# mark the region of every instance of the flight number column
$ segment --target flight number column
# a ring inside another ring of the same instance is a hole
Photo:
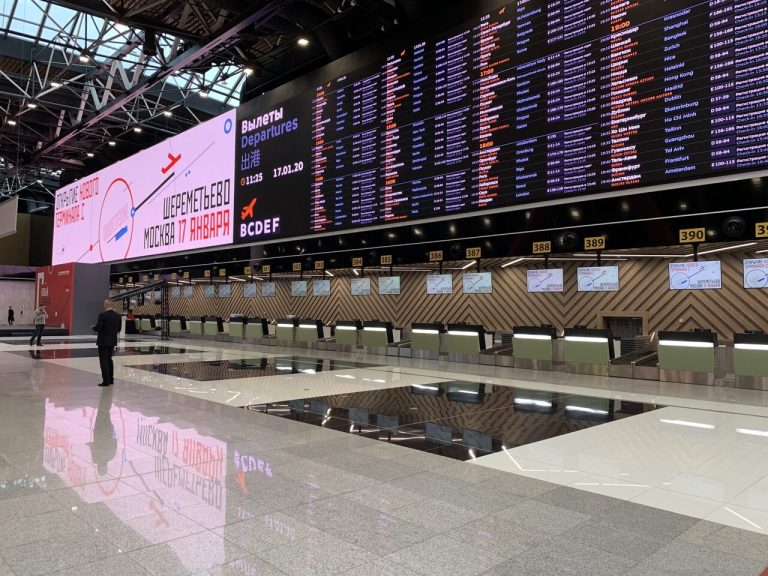
[[[381,72],[378,70],[352,83],[351,90],[352,100],[351,173],[350,178],[350,225],[364,225],[376,222],[379,215],[380,198],[379,191],[379,128],[380,122]]]
[[[326,173],[328,166],[329,155],[333,149],[333,144],[326,141],[326,134],[327,126],[331,121],[327,114],[329,102],[325,87],[321,86],[316,89],[312,106],[312,130],[313,144],[312,149],[310,226],[313,232],[326,231],[332,226],[333,222],[326,206],[327,202],[325,193],[326,183]]]
[[[382,219],[386,222],[391,222],[408,219],[410,199],[407,186],[410,174],[409,164],[406,160],[410,154],[409,134],[410,106],[411,95],[408,89],[408,81],[412,75],[408,64],[407,51],[403,50],[399,55],[389,56],[383,69],[382,150],[382,161],[383,195],[381,211]]]
[[[710,125],[710,164],[713,171],[731,170],[736,168],[737,135],[735,118],[736,110],[735,27],[735,8],[733,0],[714,0],[709,3],[709,27]]]
[[[512,19],[503,12],[484,16],[475,32],[475,73],[478,78],[475,82],[473,138],[476,158],[473,179],[473,197],[471,202],[474,207],[491,206],[502,190],[514,187],[514,172],[503,172],[503,156],[509,149],[502,149],[502,143],[511,139],[513,112],[510,102],[514,88],[514,67],[509,50],[512,45]]]

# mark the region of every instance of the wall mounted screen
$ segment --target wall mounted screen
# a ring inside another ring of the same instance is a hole
[[[218,284],[218,296],[223,298],[227,298],[231,297],[231,292],[232,285],[228,283],[224,284]]]
[[[291,281],[291,297],[306,297],[308,293],[308,285],[307,281],[300,280],[302,281]]]
[[[577,277],[578,291],[583,292],[606,292],[619,290],[619,268],[616,266],[605,266],[601,267],[586,267],[577,269]]]
[[[678,262],[669,264],[669,288],[672,290],[696,290],[717,289],[721,289],[721,265],[720,261],[702,261],[698,262]]]
[[[564,288],[563,277],[563,269],[531,269],[526,271],[527,279],[527,291],[530,293],[540,293],[563,292]]]
[[[765,109],[764,39],[768,33],[768,20],[756,2],[735,0],[689,3],[655,0],[621,3],[593,0],[544,0],[504,5],[436,36],[405,43],[377,60],[356,57],[346,62],[367,62],[361,68],[341,70],[338,62],[302,80],[313,87],[279,103],[262,97],[57,191],[53,263],[112,261],[239,242],[245,243],[438,218],[586,194],[617,192],[736,174],[748,175],[768,168]]]
[[[378,291],[380,295],[399,295],[400,293],[401,280],[400,276],[389,276],[387,277],[379,277],[378,282]]]
[[[257,283],[246,283],[243,287],[243,297],[250,298],[257,297],[258,293]]]
[[[762,289],[768,287],[768,259],[745,259],[743,262],[743,287],[749,289]]]
[[[327,279],[322,279],[320,280],[313,280],[312,291],[313,296],[331,296],[331,281]]]
[[[432,295],[451,294],[453,290],[453,280],[451,274],[438,274],[436,275],[428,275],[426,278],[426,293]]]
[[[371,282],[370,278],[352,278],[350,285],[350,292],[352,296],[371,296]]]
[[[492,293],[492,275],[490,272],[474,273],[465,272],[462,277],[463,294],[488,294]]]

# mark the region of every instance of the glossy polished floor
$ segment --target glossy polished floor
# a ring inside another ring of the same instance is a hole
[[[5,338],[0,349],[0,575],[361,575],[595,575],[660,576],[705,574],[760,576],[768,567],[768,393],[621,380],[437,362],[179,340],[168,343],[135,341],[118,350],[115,387],[99,389],[98,361],[91,341],[76,338],[33,350],[24,339]]]

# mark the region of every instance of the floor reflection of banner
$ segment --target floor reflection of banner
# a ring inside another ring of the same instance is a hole
[[[144,516],[156,515],[158,520],[152,529],[143,528],[140,534],[152,544],[167,541],[167,529],[172,529],[167,511],[178,511],[189,506],[201,506],[205,525],[221,525],[225,523],[226,491],[225,487],[227,444],[215,438],[201,435],[193,429],[181,429],[170,423],[110,404],[109,417],[99,416],[99,410],[89,406],[68,410],[47,399],[45,410],[43,468],[57,476],[76,492],[83,502],[91,504],[103,502],[121,522],[131,526],[131,521]],[[146,502],[132,500],[132,506],[125,506],[119,499],[129,496],[136,499],[135,490],[121,480],[133,478],[131,484],[145,495]],[[224,548],[214,553],[213,561],[224,561]],[[187,551],[180,548],[177,552],[181,563],[186,562]]]

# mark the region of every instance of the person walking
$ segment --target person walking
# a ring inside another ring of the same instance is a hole
[[[8,315],[8,323],[11,327],[14,323],[15,317],[15,313],[12,307],[13,306],[9,306]]]
[[[114,349],[117,345],[117,337],[122,325],[122,320],[120,315],[113,310],[114,303],[109,300],[104,300],[104,311],[98,315],[97,323],[93,326],[93,330],[97,333],[97,343],[102,380],[99,386],[108,386],[114,383],[114,370],[113,357]]]
[[[41,338],[45,327],[46,321],[48,316],[46,312],[45,305],[40,305],[35,311],[33,315],[33,321],[35,328],[35,330],[30,341],[30,346],[33,346],[35,341],[37,346],[43,346]]]

